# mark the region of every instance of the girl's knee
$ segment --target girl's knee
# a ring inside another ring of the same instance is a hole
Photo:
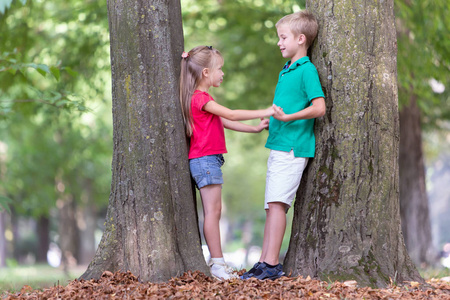
[[[207,218],[213,218],[220,219],[221,217],[221,210],[220,206],[219,208],[215,207],[217,208],[211,208],[207,210],[204,211],[204,217]]]

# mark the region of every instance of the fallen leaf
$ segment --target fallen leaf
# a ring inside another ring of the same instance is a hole
[[[414,288],[419,286],[421,284],[419,282],[411,281],[410,283],[411,287],[413,287]]]
[[[24,286],[19,293],[13,294],[3,293],[1,300],[70,299],[299,299],[303,298],[322,299],[437,299],[450,299],[450,283],[443,280],[428,280],[427,284],[418,289],[410,289],[419,285],[417,282],[405,282],[405,285],[392,285],[385,289],[359,288],[355,280],[331,283],[314,279],[308,276],[305,280],[302,276],[296,277],[282,277],[274,281],[270,280],[261,281],[256,279],[242,280],[233,280],[217,281],[198,271],[185,273],[181,276],[172,278],[167,282],[160,283],[144,282],[139,282],[136,276],[129,272],[125,273],[104,272],[101,278],[88,280],[73,280],[66,286],[57,286],[42,290],[34,290],[29,286]]]
[[[344,286],[351,287],[356,287],[357,285],[357,281],[353,280],[347,280],[349,281],[345,281],[343,284]]]

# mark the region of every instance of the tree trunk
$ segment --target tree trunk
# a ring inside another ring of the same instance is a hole
[[[0,211],[0,268],[2,268],[6,266],[6,238],[5,234],[6,230],[5,221],[5,212]]]
[[[97,210],[93,202],[92,179],[85,179],[84,188],[84,193],[81,197],[82,204],[78,207],[76,216],[77,220],[77,225],[80,237],[79,247],[78,254],[78,265],[87,265],[93,258],[95,254],[96,243],[95,242],[95,235],[97,216]]]
[[[144,281],[165,281],[188,270],[199,270],[205,273],[209,272],[202,254],[193,194],[188,165],[187,150],[178,92],[178,81],[180,61],[184,43],[181,21],[180,1],[118,1],[110,0],[108,5],[111,45],[111,56],[113,95],[113,114],[114,146],[112,168],[112,185],[104,234],[93,260],[81,278],[99,278],[103,271],[130,271]]]
[[[310,163],[301,182],[294,208],[293,226],[289,248],[285,260],[285,270],[293,275],[308,275],[331,281],[354,279],[361,285],[385,287],[391,281],[422,280],[406,251],[400,227],[398,163],[399,139],[399,128],[397,96],[396,51],[396,36],[392,0],[382,2],[344,1],[307,1],[307,6],[318,18],[320,26],[318,38],[312,48],[312,61],[316,64],[326,96],[327,112],[325,116],[316,120],[316,156]]]
[[[95,208],[91,205],[86,204],[81,207],[78,207],[77,214],[77,225],[80,238],[78,248],[78,252],[77,263],[80,265],[85,265],[89,264],[92,260],[95,254],[95,239],[96,219],[96,212]]]
[[[37,226],[38,246],[38,251],[36,257],[37,262],[46,263],[47,263],[47,253],[49,249],[50,242],[50,238],[49,234],[50,230],[49,223],[50,223],[48,217],[44,216],[41,216],[37,221]]]
[[[61,193],[61,199],[57,199],[57,204],[59,216],[58,232],[59,234],[59,246],[61,250],[61,264],[66,274],[69,272],[69,268],[77,265],[79,237],[78,229],[75,216],[76,210],[76,204],[71,195]]]
[[[428,201],[425,184],[425,170],[422,147],[422,143],[420,119],[420,111],[417,105],[415,96],[412,97],[408,106],[404,106],[400,112],[400,154],[399,158],[400,190],[400,210],[403,234],[408,252],[414,263],[418,266],[425,267],[436,262],[437,256],[433,249]]]

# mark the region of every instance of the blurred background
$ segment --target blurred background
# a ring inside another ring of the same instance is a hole
[[[80,0],[53,1],[35,0],[0,0],[0,291],[15,289],[37,277],[36,285],[77,278],[91,260],[102,234],[110,190],[112,149],[111,80],[108,25],[106,1]],[[426,185],[432,230],[432,245],[440,255],[434,268],[450,268],[450,141],[449,60],[450,56],[449,5],[446,0],[420,1],[395,0],[398,37],[398,77],[400,110],[407,105],[412,95],[417,99],[422,143],[415,145],[423,150],[426,173]],[[281,16],[305,8],[304,1],[264,0],[181,0],[186,51],[198,45],[211,45],[221,51],[225,59],[223,85],[210,91],[218,102],[233,109],[259,109],[271,105],[279,70],[285,63],[278,50],[275,24]],[[266,165],[268,150],[264,148],[267,132],[248,134],[226,131],[228,152],[225,156],[223,197],[222,236],[226,260],[233,266],[240,269],[253,264],[259,257],[265,218],[263,207]],[[283,244],[282,253],[288,249],[292,209],[288,214],[288,229]],[[201,223],[201,202],[197,201]]]

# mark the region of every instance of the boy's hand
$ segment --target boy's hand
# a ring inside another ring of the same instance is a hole
[[[264,129],[268,129],[269,125],[269,119],[261,118],[260,124],[256,126],[257,128],[257,132],[261,132]]]
[[[288,118],[288,117],[284,112],[282,108],[274,105],[274,111],[273,117],[278,120],[286,122],[289,121]]]

